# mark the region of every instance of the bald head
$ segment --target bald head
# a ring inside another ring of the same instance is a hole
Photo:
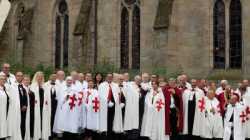
[[[57,71],[56,75],[58,80],[63,81],[65,77],[65,75],[64,71],[60,70],[58,71]]]

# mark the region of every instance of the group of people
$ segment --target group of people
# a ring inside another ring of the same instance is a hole
[[[233,89],[226,80],[221,80],[219,86],[213,82],[209,82],[203,79],[193,79],[189,81],[187,76],[183,74],[176,78],[178,79],[170,78],[166,81],[157,75],[145,73],[135,76],[131,81],[128,73],[119,74],[109,73],[104,77],[102,74],[98,73],[94,76],[90,73],[80,73],[76,71],[72,71],[69,76],[65,76],[64,71],[60,70],[50,76],[49,80],[45,82],[44,74],[40,71],[35,73],[32,80],[29,75],[25,75],[20,71],[15,72],[15,75],[10,73],[10,65],[4,62],[0,76],[0,140],[50,140],[54,139],[71,140],[81,139],[86,140],[176,140],[241,140],[250,139],[250,88],[248,80],[243,80],[237,88]]]

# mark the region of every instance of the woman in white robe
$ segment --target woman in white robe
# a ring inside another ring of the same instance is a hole
[[[86,105],[87,111],[86,109],[87,118],[86,125],[87,131],[86,129],[87,134],[86,134],[88,138],[93,138],[91,139],[97,140],[98,138],[98,134],[99,128],[100,106],[100,101],[98,92],[95,88],[94,90],[94,83],[91,79],[88,83],[88,89],[85,90],[84,94],[87,95],[86,100]]]
[[[5,90],[4,83],[5,85],[5,79],[6,79],[5,75],[0,75],[0,113],[1,111],[0,116],[0,140],[5,140],[7,136],[8,138],[8,134],[7,130],[8,126],[7,120],[8,116],[9,99],[8,95]]]
[[[169,140],[169,136],[166,136],[165,133],[165,109],[164,104],[165,106],[165,101],[163,93],[157,82],[152,82],[152,88],[146,96],[145,103],[145,109],[143,117],[141,132],[141,136],[147,137],[151,139],[152,140]]]
[[[43,73],[39,71],[40,72],[36,72],[33,78],[32,83],[30,87],[31,92],[33,92],[35,96],[35,110],[34,131],[34,135],[33,140],[40,140],[38,139],[48,140],[50,135],[51,135],[50,127],[51,109],[51,102],[50,95],[46,94],[44,84],[44,77]]]

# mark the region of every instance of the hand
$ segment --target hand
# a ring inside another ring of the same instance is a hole
[[[21,109],[22,112],[25,112],[27,110],[27,106],[23,106]]]
[[[173,89],[169,89],[169,92],[174,95],[175,94],[175,90]]]
[[[126,104],[122,103],[120,104],[121,108],[124,108],[126,106],[124,105]]]
[[[114,106],[114,103],[110,101],[108,104],[108,108],[109,106],[110,108]]]
[[[210,111],[211,112],[214,114],[215,114],[215,109],[213,108],[211,108]]]

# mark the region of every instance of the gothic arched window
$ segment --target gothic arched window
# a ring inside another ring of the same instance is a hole
[[[56,68],[60,68],[67,67],[68,65],[68,44],[69,26],[69,21],[68,10],[68,6],[65,0],[60,0],[57,7],[56,20],[55,24],[56,22],[55,41],[55,66]]]
[[[214,29],[213,34],[214,40],[213,38],[214,48],[213,50],[214,54],[214,68],[224,69],[225,67],[225,6],[223,1],[221,0],[217,0],[214,6]]]
[[[123,7],[121,15],[121,48],[120,52],[121,56],[121,68],[124,69],[128,69],[129,67],[129,18],[128,11],[126,7]]]
[[[120,54],[121,62],[121,68],[124,69],[140,69],[140,4],[139,0],[122,0],[121,19],[121,36],[120,40],[121,44]],[[131,40],[132,42],[129,41]]]
[[[137,6],[135,6],[133,12],[133,18],[132,25],[133,23],[132,30],[132,68],[135,69],[140,69],[140,8]]]
[[[242,25],[241,4],[240,0],[232,0],[230,6],[229,20],[230,34],[230,44],[229,48],[230,52],[229,51],[230,58],[229,60],[230,64],[230,68],[241,68],[242,66]]]

